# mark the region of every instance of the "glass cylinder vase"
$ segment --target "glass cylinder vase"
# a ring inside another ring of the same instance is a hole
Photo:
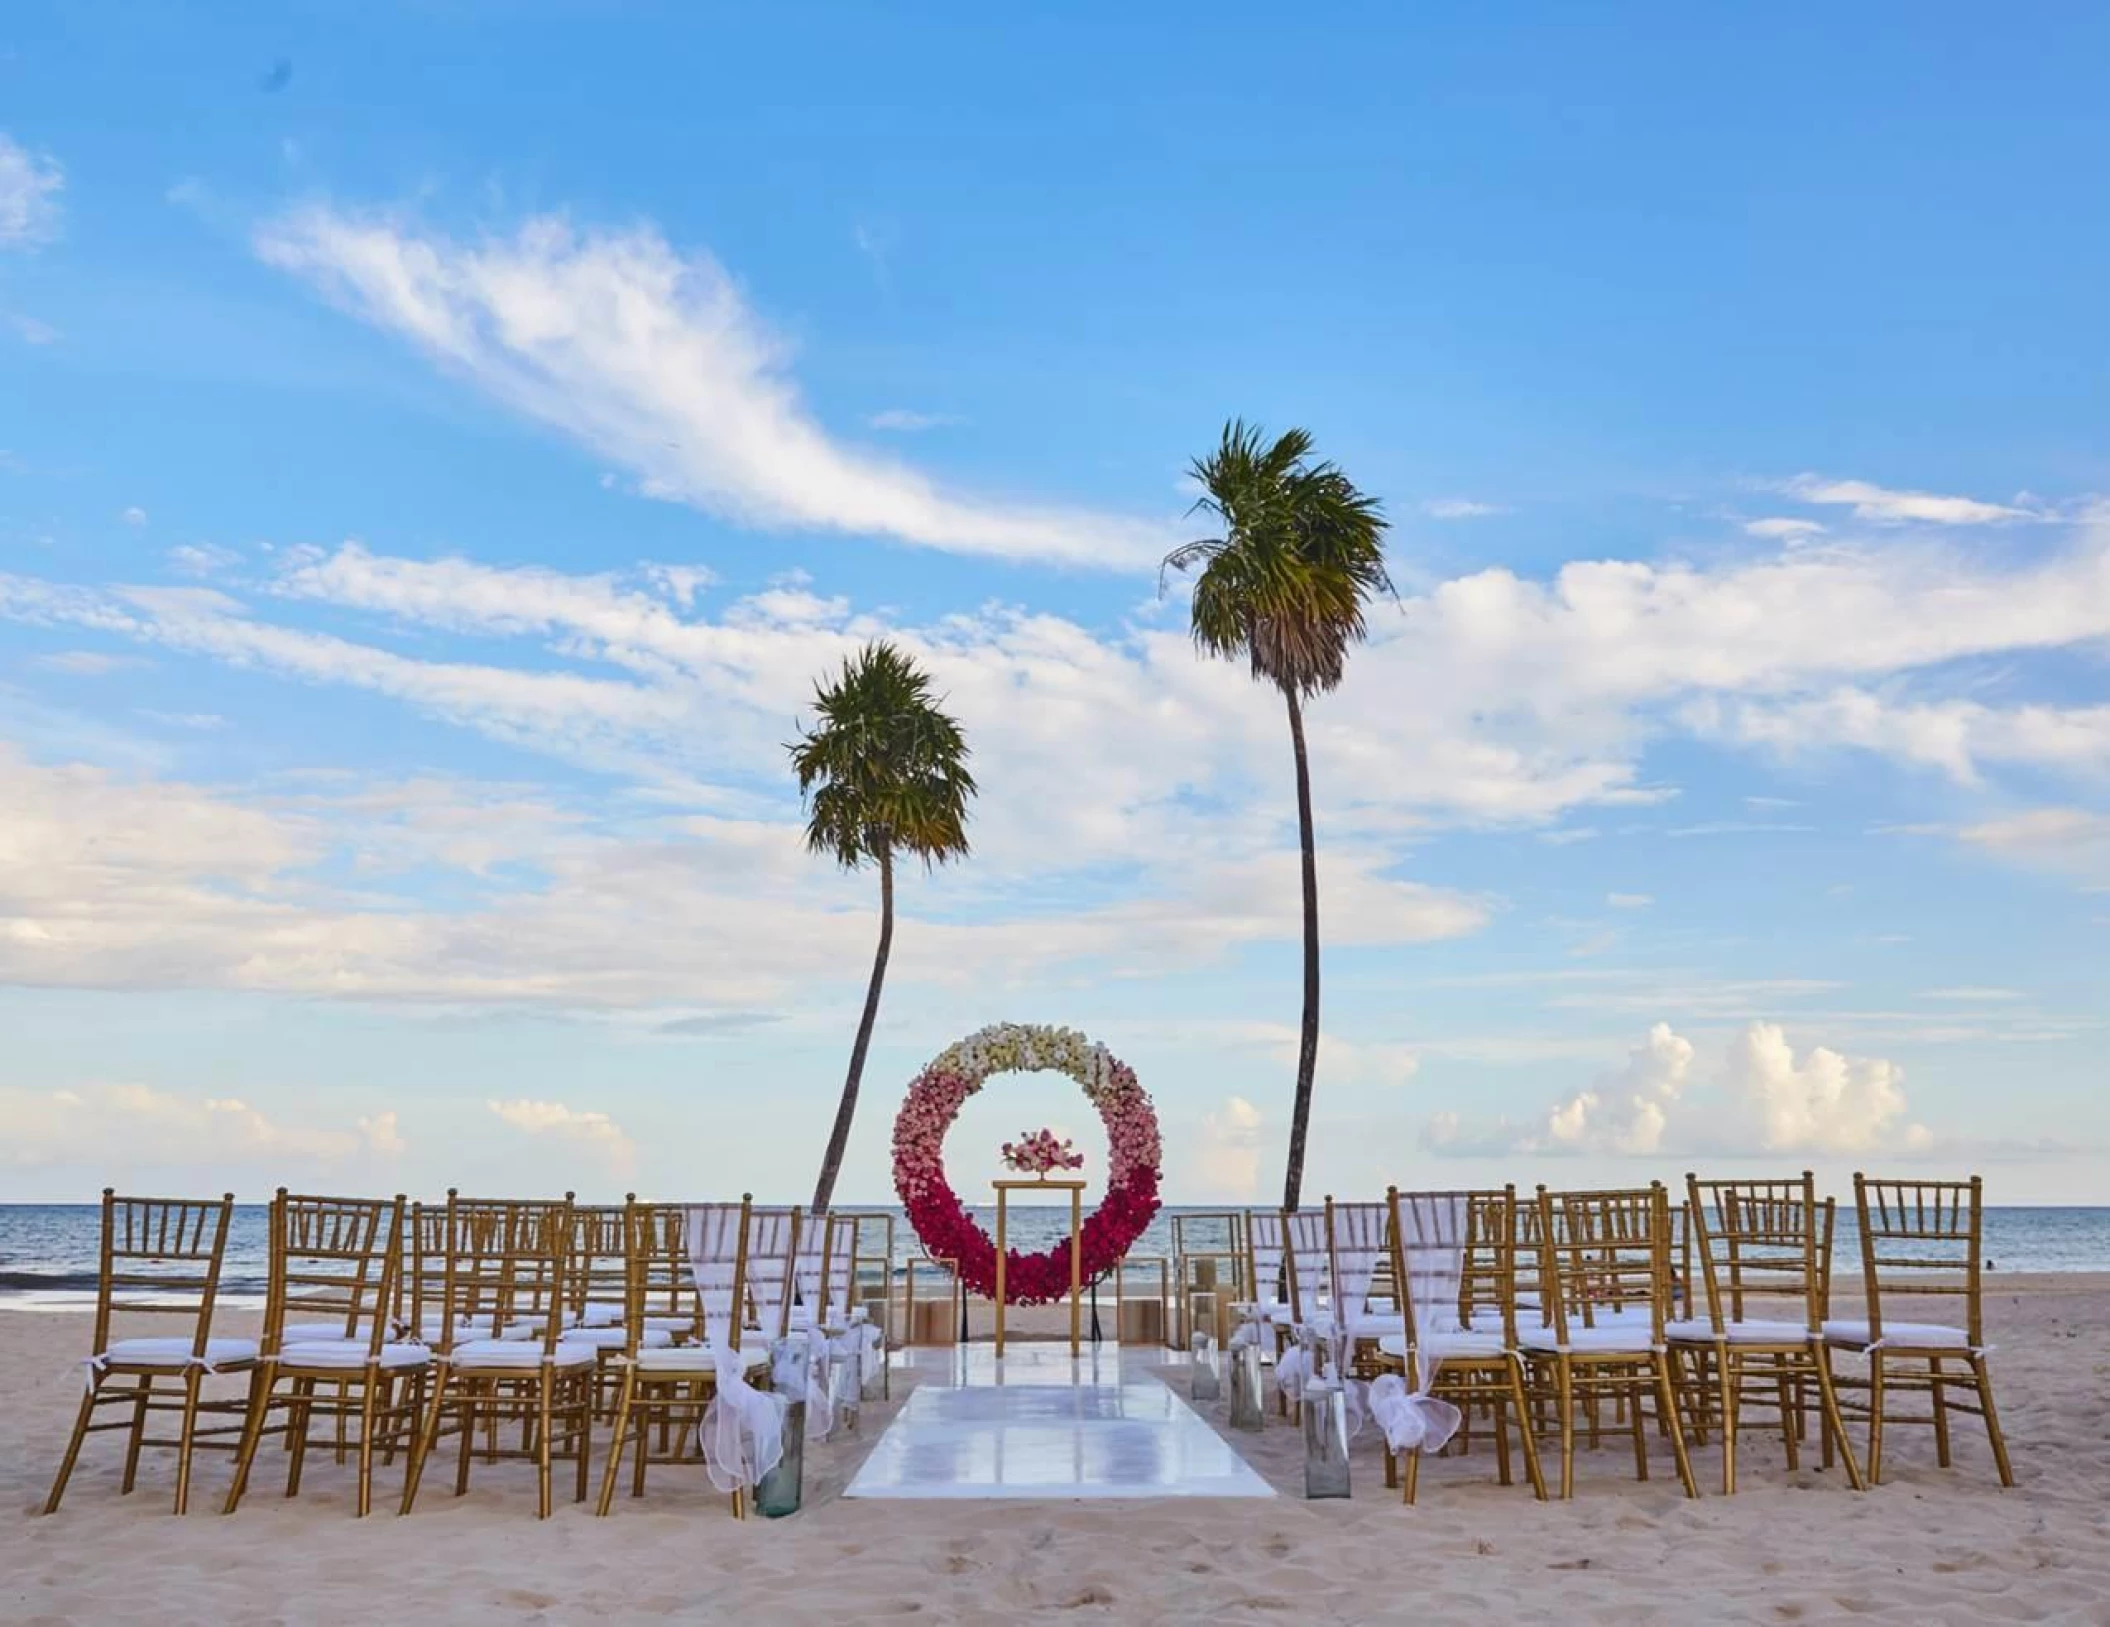
[[[1334,1381],[1316,1381],[1305,1386],[1301,1407],[1305,1444],[1306,1499],[1349,1498],[1350,1486],[1346,1398],[1342,1384]]]

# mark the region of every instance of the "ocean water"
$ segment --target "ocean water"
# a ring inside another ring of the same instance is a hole
[[[100,1206],[85,1205],[0,1205],[0,1307],[74,1309],[93,1305],[100,1248]],[[1985,1256],[1993,1273],[2110,1271],[2110,1207],[2061,1208],[1989,1207],[1985,1213]],[[266,1206],[237,1205],[223,1266],[221,1302],[230,1306],[261,1305],[267,1273]],[[1137,1244],[1132,1256],[1171,1256],[1174,1215],[1195,1217],[1186,1229],[1189,1247],[1223,1247],[1224,1226],[1203,1221],[1222,1209],[1170,1208],[1162,1210]],[[1022,1253],[1053,1247],[1068,1233],[1067,1207],[1016,1206],[1007,1220],[1009,1245]],[[1858,1269],[1859,1241],[1851,1213],[1840,1214],[1835,1241],[1835,1271],[1849,1279]],[[899,1210],[871,1210],[897,1216],[895,1271],[920,1249]],[[972,1210],[985,1229],[994,1230],[994,1208]]]

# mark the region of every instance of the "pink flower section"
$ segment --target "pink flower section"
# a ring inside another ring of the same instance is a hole
[[[924,1248],[932,1257],[956,1261],[961,1280],[978,1295],[994,1297],[996,1255],[993,1241],[967,1211],[945,1177],[942,1143],[963,1102],[979,1088],[979,1081],[933,1067],[913,1080],[895,1124],[893,1162],[897,1193]],[[1078,1239],[1082,1277],[1088,1282],[1106,1273],[1128,1253],[1159,1210],[1162,1146],[1154,1109],[1131,1069],[1117,1062],[1096,1101],[1109,1141],[1109,1187],[1100,1205],[1084,1220]],[[1070,1285],[1069,1239],[1046,1251],[1026,1256],[1009,1250],[1006,1265],[1006,1299],[1009,1304],[1046,1304],[1066,1297]],[[1082,1157],[1070,1153],[1075,1162],[1056,1167],[1079,1167]]]

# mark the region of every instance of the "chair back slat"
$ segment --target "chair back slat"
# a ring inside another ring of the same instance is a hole
[[[343,1338],[368,1342],[370,1355],[387,1343],[401,1253],[405,1199],[399,1195],[393,1200],[294,1195],[281,1188],[272,1200],[269,1223],[270,1269],[262,1349],[269,1355],[280,1352],[288,1320],[341,1324]]]
[[[143,1315],[188,1318],[194,1353],[202,1358],[208,1339],[234,1204],[232,1193],[215,1200],[121,1196],[106,1188],[103,1193],[95,1342],[97,1351],[108,1349],[114,1317]]]
[[[1746,1320],[1800,1320],[1814,1337],[1821,1329],[1825,1306],[1825,1256],[1828,1252],[1832,1204],[1817,1198],[1814,1175],[1806,1171],[1798,1178],[1702,1180],[1688,1173],[1688,1230],[1712,1325],[1717,1333]]]
[[[1880,1340],[1885,1298],[1963,1299],[1963,1333],[1972,1347],[1983,1346],[1982,1297],[1982,1178],[1923,1180],[1876,1178],[1857,1172],[1854,1177],[1856,1210],[1863,1260],[1863,1282],[1871,1336]]]
[[[1324,1208],[1299,1210],[1283,1214],[1284,1262],[1293,1319],[1300,1324],[1316,1320],[1323,1311],[1328,1297],[1329,1256],[1326,1214]]]
[[[451,1190],[448,1196],[442,1324],[436,1341],[428,1329],[427,1339],[446,1352],[460,1339],[503,1335],[507,1329],[525,1325],[541,1343],[545,1355],[553,1354],[564,1326],[566,1272],[572,1258],[572,1202],[569,1195],[560,1200],[466,1199]]]
[[[1658,1182],[1646,1188],[1555,1193],[1542,1186],[1538,1193],[1541,1227],[1542,1290],[1548,1300],[1548,1321],[1562,1346],[1570,1344],[1572,1333],[1621,1317],[1647,1318],[1653,1345],[1662,1346],[1670,1304],[1671,1219],[1666,1189]]]

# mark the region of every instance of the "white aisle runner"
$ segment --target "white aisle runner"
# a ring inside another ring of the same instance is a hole
[[[1066,1344],[1029,1345],[1014,1342],[1000,1364],[988,1347],[908,1352],[920,1382],[844,1492],[850,1498],[1041,1499],[1273,1496],[1272,1490],[1187,1402],[1149,1371],[1157,1351],[1106,1346],[1072,1361]]]

